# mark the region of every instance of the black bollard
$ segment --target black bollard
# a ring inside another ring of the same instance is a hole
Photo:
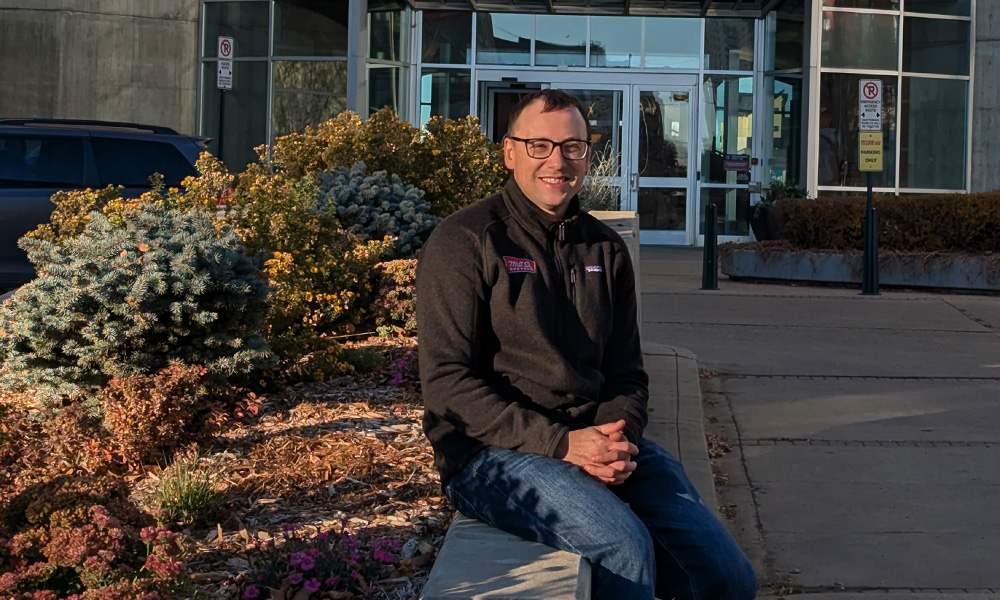
[[[871,175],[869,171],[868,175],[868,193],[864,224],[864,245],[862,277],[862,295],[879,295],[879,282],[878,272],[879,268],[878,253],[878,225],[877,212],[873,205]]]
[[[705,209],[703,267],[702,290],[718,290],[718,268],[716,219],[717,209],[716,204],[708,203]]]

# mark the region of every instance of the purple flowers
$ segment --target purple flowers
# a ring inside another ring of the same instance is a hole
[[[319,580],[315,578],[310,578],[312,579],[307,580],[303,586],[305,590],[311,593],[317,592],[321,588]]]
[[[256,585],[250,584],[246,589],[244,593],[244,597],[248,599],[258,598],[261,594],[260,589]]]

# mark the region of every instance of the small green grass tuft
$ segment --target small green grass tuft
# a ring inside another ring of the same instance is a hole
[[[157,517],[161,523],[190,525],[207,522],[217,514],[227,501],[228,492],[219,490],[216,485],[217,471],[200,465],[198,454],[186,454],[180,456],[162,472],[157,488],[151,499],[151,505],[160,512]]]
[[[344,347],[342,356],[345,362],[353,366],[356,372],[360,374],[365,374],[374,372],[385,367],[389,361],[379,346],[360,346],[358,347]]]

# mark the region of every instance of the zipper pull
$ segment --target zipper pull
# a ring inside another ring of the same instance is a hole
[[[565,241],[565,221],[560,221],[558,225],[558,236],[557,236],[559,241]]]
[[[570,280],[571,284],[575,284],[576,282],[576,272],[575,268],[572,268],[570,272]]]

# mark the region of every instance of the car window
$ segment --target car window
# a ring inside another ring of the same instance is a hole
[[[0,187],[83,187],[84,160],[83,142],[81,138],[41,137],[6,134],[0,134]]]
[[[91,142],[102,185],[149,186],[149,177],[156,172],[164,175],[164,183],[168,186],[179,186],[188,175],[198,175],[195,169],[176,146],[168,143],[145,140],[94,137]]]

